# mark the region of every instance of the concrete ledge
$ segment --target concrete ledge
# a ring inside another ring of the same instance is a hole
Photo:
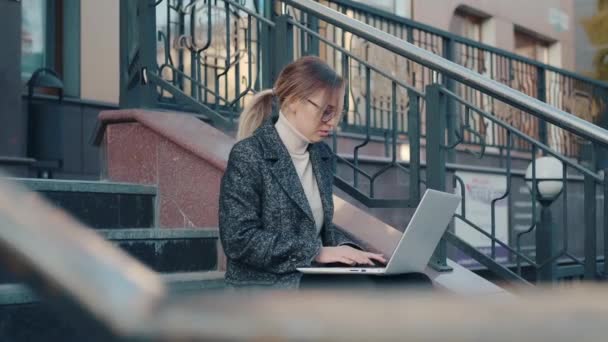
[[[194,272],[172,273],[161,274],[161,277],[169,287],[170,291],[177,293],[187,291],[191,291],[215,289],[221,289],[225,287],[224,276],[224,272],[214,271],[208,272]],[[19,305],[35,303],[40,301],[39,297],[26,285],[18,283],[12,284],[4,284],[0,285],[0,305]]]
[[[163,274],[162,276],[166,283],[169,284],[170,291],[179,293],[188,291],[211,290],[217,290],[225,288],[224,272],[216,271],[211,271],[209,272],[199,272],[173,273]]]
[[[131,228],[127,229],[101,229],[95,230],[105,238],[109,240],[158,240],[181,239],[202,239],[219,238],[219,231],[215,228]]]
[[[36,160],[31,158],[18,157],[6,156],[0,156],[0,165],[4,164],[7,165],[30,165],[36,162]]]
[[[114,123],[137,122],[171,141],[182,148],[205,160],[216,168],[223,171],[226,167],[228,155],[234,143],[234,139],[208,124],[204,124],[197,118],[181,112],[143,110],[139,109],[121,109],[117,110],[102,111],[99,115],[100,124],[94,141],[97,145],[101,144],[107,126]],[[209,148],[210,144],[214,148]]]
[[[21,284],[0,284],[0,305],[11,305],[26,304],[35,302],[39,301],[38,297],[28,286]]]
[[[16,178],[6,178],[10,181],[17,182],[24,185],[33,191],[50,192],[76,192],[99,193],[139,194],[142,195],[157,195],[157,190],[155,186],[144,185],[128,183],[97,181],[86,181],[66,180],[44,179]]]

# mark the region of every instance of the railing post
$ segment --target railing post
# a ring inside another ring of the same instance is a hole
[[[426,143],[426,161],[427,165],[426,172],[426,176],[427,188],[442,191],[446,191],[446,156],[445,149],[446,111],[446,96],[442,93],[440,84],[431,84],[426,87]],[[445,240],[442,238],[429,264],[435,269],[439,271],[448,271],[452,269],[447,264],[447,246]]]
[[[146,84],[143,74],[144,69],[155,72],[157,68],[156,57],[156,42],[155,38],[156,24],[156,9],[149,0],[120,0],[120,44],[119,60],[120,76],[120,89],[119,102],[121,107],[153,107],[156,102],[156,88]]]
[[[584,276],[586,280],[592,280],[596,278],[597,270],[597,250],[596,203],[596,187],[595,180],[589,176],[585,175],[584,180],[584,253],[585,260],[584,271]],[[590,142],[581,144],[581,164],[591,170],[595,170],[595,156],[594,145]]]
[[[551,209],[549,208],[550,204],[542,204],[541,209],[540,221],[536,230],[536,260],[540,263],[545,263],[553,257],[555,241],[553,231],[555,228],[553,225]],[[552,261],[545,264],[538,269],[537,282],[552,282],[555,274],[555,266],[556,262]]]
[[[271,77],[273,84],[280,72],[285,66],[293,61],[293,26],[288,21],[292,17],[288,15],[282,15],[275,17],[275,25],[273,33],[272,46],[272,54]]]
[[[543,102],[547,102],[547,98],[546,75],[546,69],[542,66],[539,65],[537,68],[537,99]],[[539,141],[546,145],[548,141],[547,128],[547,122],[539,118],[538,121],[538,133]],[[543,156],[545,153],[543,150]]]
[[[603,88],[601,89],[597,89],[594,93],[594,98],[599,99],[603,99],[603,101],[598,101],[601,106],[600,115],[598,122],[599,126],[605,129],[608,129],[608,88]],[[596,166],[598,170],[603,170],[608,169],[608,146],[599,145],[597,148],[597,161]]]
[[[420,140],[420,107],[418,94],[411,90],[408,90],[409,107],[408,110],[408,138],[410,145],[410,183],[409,187],[410,193],[410,200],[418,203],[420,199],[420,151],[421,147]],[[395,116],[395,110],[393,110],[393,115]],[[394,142],[396,145],[396,137]]]
[[[273,85],[272,71],[273,56],[272,43],[273,33],[272,29],[267,25],[261,25],[259,33],[260,48],[261,56],[259,56],[260,60],[260,71],[261,89],[270,89]],[[275,0],[265,0],[263,3],[263,7],[261,10],[264,17],[274,21],[274,8]]]
[[[584,276],[586,280],[592,280],[596,278],[597,270],[597,242],[596,237],[597,233],[596,226],[596,187],[595,180],[585,174],[584,181],[584,216],[585,232],[584,241],[585,271]]]
[[[310,40],[309,41],[308,52],[307,50],[308,55],[319,56],[320,52],[320,43],[318,38],[312,35],[308,35]],[[307,24],[308,28],[317,33],[319,32],[319,21],[317,17],[313,15],[307,14]]]
[[[603,272],[605,280],[608,277],[608,260],[606,259],[608,255],[608,168],[604,168],[603,191],[603,237],[604,251],[603,249],[604,257]]]
[[[457,138],[455,130],[458,124],[459,118],[456,112],[457,108],[456,103],[454,99],[448,98],[446,105],[446,112],[447,144],[450,146],[455,143]],[[450,38],[444,38],[443,41],[444,57],[449,60],[455,63],[458,63],[456,56],[456,48],[454,40]],[[442,74],[442,81],[445,87],[450,91],[456,94],[457,92],[457,85],[454,80]],[[456,149],[450,149],[447,153],[447,161],[453,164],[456,160]]]

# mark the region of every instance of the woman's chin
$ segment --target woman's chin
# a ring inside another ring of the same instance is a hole
[[[314,138],[315,138],[316,142],[322,141],[328,137],[329,137],[330,133],[330,131],[317,131]]]
[[[324,136],[317,134],[316,134],[312,137],[308,139],[312,142],[310,143],[317,143],[322,141],[326,138]]]

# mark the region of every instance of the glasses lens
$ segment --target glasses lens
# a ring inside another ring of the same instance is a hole
[[[324,111],[321,119],[323,122],[327,122],[331,120],[335,115],[335,113],[333,109],[332,109],[329,108]]]
[[[323,111],[321,119],[324,123],[328,122],[334,118],[336,114],[335,109],[331,106],[329,106]],[[306,100],[313,105],[315,107],[320,109],[320,106],[318,105],[314,102],[309,99]]]

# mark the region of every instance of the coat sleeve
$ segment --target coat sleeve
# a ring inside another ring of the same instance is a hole
[[[333,238],[333,245],[335,246],[348,245],[354,248],[362,250],[364,249],[352,239],[339,228],[334,224],[332,222],[331,226],[333,230],[332,234]]]
[[[321,243],[306,243],[297,239],[288,238],[288,234],[274,233],[262,227],[262,202],[263,178],[259,169],[259,161],[252,157],[252,151],[237,144],[231,151],[226,171],[222,179],[220,191],[219,216],[219,229],[222,246],[228,258],[239,261],[252,267],[275,273],[284,273],[296,271],[296,267],[309,265],[320,250]]]

